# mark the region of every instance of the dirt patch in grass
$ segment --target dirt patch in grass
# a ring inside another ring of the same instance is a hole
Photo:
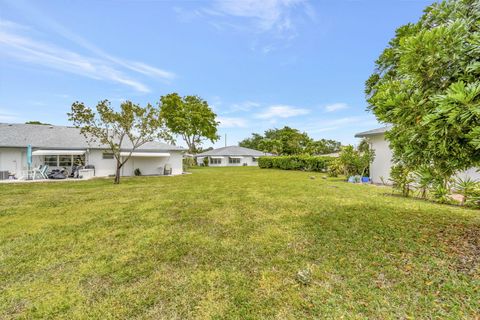
[[[457,271],[471,275],[475,275],[480,276],[480,225],[473,225],[455,224],[448,226],[439,232],[439,240],[444,243],[447,249],[447,253],[455,257],[455,263],[452,267]]]

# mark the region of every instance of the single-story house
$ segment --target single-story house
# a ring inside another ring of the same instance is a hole
[[[106,147],[94,142],[88,141],[80,132],[80,128],[64,126],[0,123],[0,172],[6,172],[18,178],[26,175],[27,168],[27,149],[30,144],[32,151],[32,167],[37,167],[41,165],[48,165],[50,169],[64,168],[71,169],[73,165],[94,166],[94,176],[104,177],[115,174],[116,162],[113,155]],[[172,169],[172,174],[182,174],[183,170],[182,163],[182,157],[185,150],[181,147],[171,145],[159,142],[149,142],[136,149],[120,171],[123,176],[132,176],[138,167],[142,175],[163,175],[165,166]],[[132,145],[130,141],[125,141],[122,146],[121,155],[128,155],[131,151]]]
[[[355,137],[360,138],[366,138],[369,142],[371,147],[375,152],[375,157],[370,167],[370,177],[373,183],[391,183],[390,178],[390,170],[393,164],[392,160],[393,154],[388,142],[385,137],[385,133],[392,127],[387,126],[385,127],[379,128],[355,134]],[[471,168],[471,169],[458,173],[457,176],[464,178],[469,177],[476,180],[480,180],[480,173],[478,172],[478,168]]]
[[[266,153],[256,150],[238,146],[228,146],[204,152],[196,155],[197,164],[202,165],[205,160],[203,159],[208,159],[208,166],[258,166],[258,158],[262,156],[267,156],[272,154]]]

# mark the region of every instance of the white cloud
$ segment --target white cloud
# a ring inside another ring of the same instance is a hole
[[[64,48],[42,41],[35,40],[30,37],[20,34],[16,23],[4,24],[0,25],[0,54],[6,55],[14,59],[34,64],[99,80],[105,80],[122,84],[130,87],[140,92],[150,92],[150,89],[142,82],[125,73],[128,70],[141,74],[166,80],[171,79],[175,76],[174,74],[140,62],[126,60],[114,57],[105,53],[99,49],[88,43],[80,40],[73,36],[71,38],[75,43],[79,44],[93,52],[96,56],[86,56]]]
[[[349,108],[347,107],[349,106],[345,103],[333,103],[335,104],[331,104],[324,107],[326,108],[324,108],[326,112],[333,112],[345,109]]]
[[[292,29],[291,12],[292,9],[304,3],[304,0],[264,0],[260,1],[256,0],[228,1],[219,0],[215,2],[214,9],[209,11],[215,13],[219,13],[242,18],[252,19],[258,31],[262,32],[274,30],[280,31],[280,32]]]
[[[283,105],[273,105],[269,107],[264,112],[256,114],[256,118],[262,119],[285,118],[296,117],[294,116],[304,115],[309,113],[308,109],[293,107],[295,106]]]
[[[231,106],[231,110],[232,112],[241,111],[249,111],[253,109],[254,108],[260,107],[261,105],[260,103],[251,101],[245,101],[245,102],[234,104]]]
[[[220,127],[225,128],[231,128],[238,127],[242,128],[247,126],[247,124],[246,120],[242,118],[228,117],[218,116],[216,120],[220,122]]]

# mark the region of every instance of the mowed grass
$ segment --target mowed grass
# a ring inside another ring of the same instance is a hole
[[[123,179],[119,186],[106,179],[79,182],[0,185],[0,318],[132,319],[253,319],[346,318],[350,319],[427,318],[474,319],[480,315],[480,279],[479,262],[480,212],[466,209],[393,196],[389,188],[345,183],[337,179],[322,179],[323,174],[248,168],[207,168],[192,170],[193,174],[175,177],[142,177]]]

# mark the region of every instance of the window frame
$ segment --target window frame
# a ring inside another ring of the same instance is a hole
[[[213,165],[218,165],[222,164],[222,159],[216,158],[210,158],[209,161],[210,164]]]
[[[112,152],[102,152],[102,160],[110,160],[114,159],[114,153]]]
[[[229,164],[241,164],[241,159],[239,158],[235,158],[229,157]]]

